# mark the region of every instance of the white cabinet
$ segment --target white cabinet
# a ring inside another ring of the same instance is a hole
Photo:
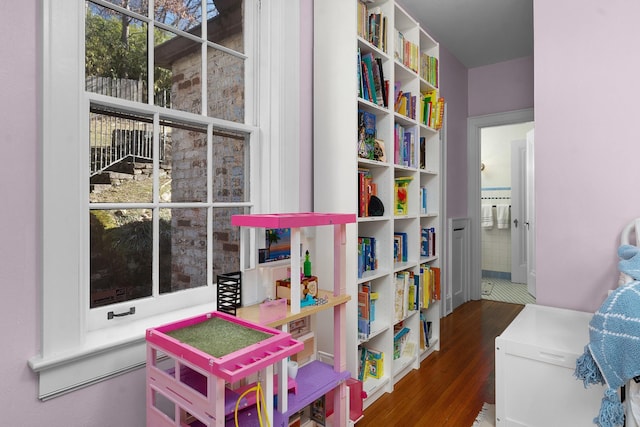
[[[565,309],[528,304],[501,335],[495,339],[496,387],[496,426],[557,427],[594,425],[592,421],[598,414],[605,387],[598,385],[592,385],[585,389],[582,381],[573,376],[577,358],[583,354],[585,345],[589,342],[588,324],[594,314]]]
[[[346,288],[352,298],[347,305],[347,367],[355,375],[361,368],[361,349],[375,350],[385,354],[379,377],[365,378],[364,388],[368,395],[365,408],[383,393],[393,391],[394,384],[412,369],[419,369],[421,361],[439,348],[439,322],[441,314],[439,292],[431,291],[422,307],[406,307],[398,319],[395,308],[397,278],[403,275],[417,277],[426,266],[438,271],[444,233],[440,211],[442,196],[441,143],[437,123],[424,120],[424,98],[439,100],[438,67],[439,46],[396,1],[321,0],[314,3],[314,210],[353,213],[358,216],[357,224],[347,229]],[[375,317],[365,334],[358,334],[358,292],[366,288],[375,295]],[[394,356],[394,338],[402,328],[407,328],[405,351]],[[424,230],[436,232],[430,253],[421,252]],[[430,326],[431,339],[428,348],[422,338],[423,324]],[[381,201],[384,212],[377,211],[369,202],[372,193]],[[403,237],[405,257],[397,257],[397,238]],[[398,210],[398,183],[402,186],[401,197],[407,203]],[[373,83],[366,85],[365,75],[374,79]],[[410,291],[406,288],[402,297],[407,300]],[[439,117],[434,108],[432,117]],[[384,157],[379,156],[383,145]]]

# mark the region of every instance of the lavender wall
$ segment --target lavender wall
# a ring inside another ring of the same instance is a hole
[[[39,27],[37,15],[40,2],[34,0],[17,3],[3,9],[5,23],[0,29],[0,58],[11,58],[10,64],[5,60],[0,67],[0,91],[5,102],[0,103],[0,114],[3,132],[2,146],[5,153],[0,158],[0,191],[3,207],[0,216],[0,286],[5,294],[0,300],[0,316],[3,327],[2,337],[3,345],[0,375],[3,384],[0,388],[0,405],[3,409],[2,425],[23,426],[47,425],[53,427],[74,425],[81,426],[144,426],[144,371],[140,370],[44,403],[37,400],[37,378],[27,366],[27,360],[39,352],[39,274],[38,253],[40,245],[39,228],[39,189],[38,100],[37,43]]]
[[[86,427],[145,426],[145,375],[142,369],[100,383],[46,402],[37,400],[38,377],[27,367],[27,360],[39,352],[39,273],[38,252],[40,247],[39,226],[39,158],[38,117],[39,51],[39,1],[32,0],[14,3],[11,8],[3,8],[5,23],[0,29],[0,58],[11,58],[10,66],[6,61],[0,64],[0,91],[5,101],[0,104],[4,154],[0,156],[0,192],[3,208],[0,214],[0,283],[4,295],[0,300],[0,317],[3,327],[2,339],[4,344],[0,364],[0,405],[3,409],[1,425],[62,427],[73,426]],[[310,173],[301,175],[301,209],[311,210],[311,104],[302,107],[301,130],[303,164],[307,165]],[[307,49],[307,63],[302,64],[301,99],[310,99],[312,82],[311,77],[310,48],[312,40],[312,1],[306,0],[301,5],[303,37],[301,41],[301,50]]]
[[[605,297],[607,290],[614,287],[617,281],[617,249],[620,230],[632,219],[640,216],[640,199],[638,195],[640,146],[638,129],[640,82],[638,78],[640,29],[636,21],[640,13],[640,2],[629,0],[614,2],[567,0],[561,2],[534,0],[535,57],[535,138],[537,233],[537,293],[538,303],[594,311]]]
[[[454,218],[467,217],[467,117],[468,105],[467,101],[468,85],[468,71],[446,48],[440,45],[440,91],[446,102],[446,124],[447,162],[446,166],[447,196],[447,217]]]
[[[469,69],[468,116],[471,117],[517,110],[533,107],[534,85],[534,64],[533,57],[526,57],[500,63]]]

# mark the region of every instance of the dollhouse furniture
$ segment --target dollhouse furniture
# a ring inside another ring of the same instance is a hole
[[[232,389],[227,385],[257,374],[259,383],[264,384],[265,410],[272,426],[287,427],[291,416],[326,395],[333,395],[333,418],[335,426],[346,427],[348,407],[346,382],[352,375],[346,370],[345,341],[346,304],[350,299],[346,292],[343,271],[346,223],[355,222],[355,215],[343,214],[300,213],[296,214],[244,215],[232,215],[232,224],[244,227],[291,228],[292,247],[300,247],[300,227],[333,226],[334,248],[334,291],[317,290],[323,304],[300,307],[300,276],[291,276],[291,304],[287,305],[285,300],[268,303],[282,315],[267,317],[261,311],[263,304],[236,308],[236,317],[216,311],[147,330],[147,425],[155,427],[218,427],[235,425],[234,414],[239,407],[238,424],[244,427],[261,426],[250,394],[242,399],[242,391],[248,387]],[[287,377],[286,358],[303,350],[303,343],[293,339],[286,329],[289,322],[333,308],[334,328],[333,332],[334,348],[333,366],[316,359],[301,367],[294,382]],[[221,352],[219,342],[231,337],[232,348]],[[291,260],[291,271],[300,271],[300,259],[294,256]],[[219,332],[223,327],[237,328],[228,332]],[[247,341],[239,341],[240,335]]]
[[[225,386],[258,372],[266,372],[267,394],[272,390],[272,373],[274,364],[301,350],[302,343],[291,338],[290,334],[277,329],[255,324],[221,312],[211,312],[162,326],[148,329],[146,333],[147,349],[146,375],[147,427],[192,426],[222,427],[228,425],[225,416],[233,413],[241,395]],[[246,401],[240,402],[241,408],[249,405]],[[259,424],[254,412],[255,425]],[[247,426],[254,424],[242,423]]]
[[[268,326],[286,328],[289,322],[326,310],[332,309],[334,322],[333,337],[333,366],[318,360],[313,361],[299,369],[296,379],[298,387],[298,393],[286,393],[287,388],[284,382],[286,367],[284,362],[280,362],[278,368],[279,379],[278,408],[273,413],[272,426],[287,427],[289,423],[289,417],[323,396],[333,391],[333,426],[347,426],[348,401],[346,382],[352,376],[346,368],[346,303],[351,299],[346,290],[344,275],[346,224],[356,222],[355,214],[313,213],[285,213],[273,214],[233,215],[231,220],[233,225],[258,228],[291,228],[291,248],[300,248],[301,227],[333,226],[333,291],[318,289],[318,299],[323,300],[322,304],[301,307],[301,279],[299,274],[291,274],[290,301],[283,316],[268,322]],[[238,309],[237,315],[243,319],[260,323],[260,307],[255,305]],[[299,272],[301,265],[299,257],[291,256],[291,272]]]

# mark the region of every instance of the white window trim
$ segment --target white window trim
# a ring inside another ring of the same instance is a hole
[[[69,126],[70,123],[86,123],[87,100],[79,83],[84,76],[83,27],[84,1],[66,2],[43,0],[42,5],[42,110],[41,139],[42,143],[41,260],[41,352],[28,361],[30,368],[39,374],[39,399],[46,400],[145,365],[144,333],[147,328],[213,310],[214,290],[209,285],[210,303],[191,307],[144,319],[117,319],[112,327],[89,332],[86,318],[87,292],[82,280],[84,266],[79,264],[83,251],[88,250],[87,234],[79,227],[86,204],[86,177],[79,176],[86,158],[77,150],[63,150],[66,146],[77,147],[79,139],[89,131],[82,126]],[[254,66],[260,69],[257,100],[252,99],[248,90],[247,106],[256,105],[256,111],[245,111],[249,120],[259,116],[260,143],[251,145],[260,152],[251,168],[261,171],[259,178],[250,183],[252,194],[256,194],[256,211],[263,212],[295,211],[298,201],[298,191],[292,191],[292,182],[297,184],[299,171],[295,167],[299,158],[299,49],[295,47],[299,38],[299,20],[299,2],[246,0],[261,8],[259,28],[269,29],[268,34],[252,34],[253,43],[260,43],[261,55]],[[247,8],[249,15],[256,10]]]

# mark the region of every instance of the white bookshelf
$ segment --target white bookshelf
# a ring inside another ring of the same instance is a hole
[[[377,194],[384,206],[384,215],[360,217],[347,227],[345,279],[347,291],[352,297],[347,304],[347,367],[354,378],[358,376],[359,348],[363,346],[384,352],[384,377],[364,380],[364,389],[368,395],[365,408],[384,393],[392,392],[395,384],[412,369],[418,369],[428,363],[427,357],[441,347],[439,338],[441,310],[439,301],[432,302],[427,309],[409,310],[401,323],[410,329],[409,338],[415,352],[393,360],[394,313],[395,275],[400,272],[419,273],[421,264],[439,267],[444,229],[440,213],[442,180],[440,139],[438,130],[420,123],[419,113],[415,119],[406,117],[394,111],[394,83],[398,82],[402,91],[417,95],[430,89],[439,96],[438,89],[420,76],[420,69],[413,70],[401,63],[395,54],[398,30],[415,45],[417,50],[435,58],[439,57],[439,46],[403,8],[392,0],[365,2],[369,11],[379,11],[387,20],[387,40],[381,47],[374,46],[358,33],[359,0],[322,0],[314,3],[314,210],[358,214],[358,168],[368,169],[377,188]],[[358,64],[357,57],[358,49],[361,55],[370,53],[381,61],[384,78],[389,81],[389,98],[387,108],[359,97]],[[376,118],[377,138],[385,142],[386,162],[359,158],[357,145],[359,109],[374,114]],[[376,319],[366,340],[358,339],[358,313],[357,298],[359,286],[366,281],[379,296],[376,305]],[[394,129],[396,124],[413,133],[418,148],[421,137],[425,139],[426,165],[420,168],[420,152],[416,148],[406,166],[394,163]],[[358,277],[358,236],[376,237],[377,268]],[[394,215],[394,180],[399,177],[411,178],[408,188],[408,212],[403,215]],[[420,256],[421,228],[434,228],[436,232],[435,256]],[[406,232],[408,254],[406,262],[394,262],[394,232]],[[420,348],[421,313],[431,324],[432,334],[429,348]],[[427,210],[421,210],[420,198],[421,186],[427,189]]]

